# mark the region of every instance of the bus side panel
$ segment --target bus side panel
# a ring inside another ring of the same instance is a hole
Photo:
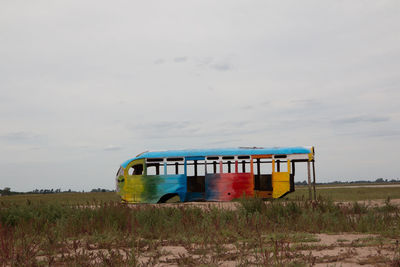
[[[186,192],[185,197],[185,201],[189,202],[192,201],[205,201],[205,193],[203,192]]]
[[[272,176],[273,194],[272,193],[273,198],[277,198],[281,197],[290,192],[290,173],[288,172],[273,172]]]
[[[209,201],[222,201],[222,197],[225,196],[223,192],[232,191],[232,189],[231,184],[227,183],[223,183],[221,180],[221,174],[206,174],[205,176],[205,180],[206,200]]]
[[[253,175],[250,173],[224,173],[220,174],[206,174],[206,200],[213,201],[229,201],[233,199],[242,197],[244,195],[249,196],[253,196],[254,194]]]
[[[131,162],[124,168],[123,173],[124,171],[123,177],[119,177],[119,181],[121,200],[130,203],[137,203],[144,202],[143,197],[142,199],[142,194],[145,189],[145,180],[142,174],[138,175],[130,174],[129,173],[130,168],[135,165],[144,165],[144,159],[138,159],[140,160],[135,160]]]
[[[254,196],[254,176],[250,173],[238,173],[237,175],[236,173],[236,178],[234,178],[233,183],[234,194],[232,199],[237,198],[243,197],[244,195],[247,196]]]
[[[183,173],[182,175],[162,175],[161,177],[163,178],[163,182],[158,185],[158,189],[157,196],[158,198],[156,202],[163,196],[167,194],[175,194],[175,193],[179,195],[181,201],[185,200],[186,194],[186,177]]]
[[[133,203],[139,203],[143,201],[141,197],[141,195],[144,190],[143,176],[141,175],[127,175],[125,179],[125,182],[121,191],[122,200],[126,202]]]
[[[141,202],[144,203],[157,203],[160,197],[159,197],[161,193],[160,189],[165,182],[165,177],[160,175],[153,175],[149,176],[143,176],[142,180],[143,184],[143,190],[141,193]]]
[[[150,175],[148,176],[129,176],[132,178],[127,180],[129,185],[126,189],[127,195],[133,197],[126,199],[128,202],[143,203],[157,203],[163,195],[171,193],[175,193],[179,195],[181,199],[185,199],[186,185],[186,175]]]

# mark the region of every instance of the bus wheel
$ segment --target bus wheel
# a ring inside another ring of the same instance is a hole
[[[163,196],[162,196],[158,202],[159,203],[174,203],[181,202],[180,198],[178,194],[167,194]]]

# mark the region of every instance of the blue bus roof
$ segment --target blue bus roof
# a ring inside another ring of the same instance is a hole
[[[297,147],[272,147],[268,148],[260,147],[242,147],[236,148],[214,149],[198,149],[176,150],[145,152],[135,157],[128,160],[120,165],[125,168],[130,162],[137,159],[150,158],[156,158],[179,157],[194,157],[217,156],[224,156],[247,155],[256,155],[297,154],[307,154],[312,152],[312,147],[299,146]]]

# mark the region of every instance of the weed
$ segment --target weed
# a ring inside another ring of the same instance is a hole
[[[256,212],[261,213],[263,209],[265,206],[265,204],[263,200],[259,198],[250,197],[246,196],[242,196],[239,200],[239,204],[240,203],[243,210],[245,214],[252,214]]]
[[[400,232],[398,212],[392,210],[371,208],[361,205],[339,206],[328,199],[320,198],[312,202],[299,199],[294,201],[283,200],[266,202],[256,199],[239,199],[240,206],[239,210],[226,210],[215,208],[202,209],[195,207],[180,207],[143,205],[131,207],[114,202],[89,202],[86,206],[61,203],[35,202],[3,203],[0,209],[0,261],[6,265],[20,265],[25,262],[32,266],[36,264],[88,266],[95,265],[129,265],[134,266],[158,264],[163,257],[162,246],[179,245],[195,253],[183,254],[170,260],[170,264],[193,265],[219,265],[222,261],[232,260],[243,266],[249,264],[258,265],[297,266],[314,264],[316,258],[297,255],[297,249],[313,247],[291,245],[297,242],[307,242],[316,241],[311,233],[352,231],[395,235]],[[392,262],[398,260],[398,251],[395,257]],[[228,248],[229,243],[234,247]]]

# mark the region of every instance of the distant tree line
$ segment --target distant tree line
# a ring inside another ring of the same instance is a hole
[[[332,184],[353,184],[376,183],[399,183],[400,181],[400,179],[387,179],[379,178],[374,181],[368,180],[347,181],[337,181],[323,183],[317,182],[315,183],[321,185],[323,184],[327,185]],[[308,185],[308,183],[305,179],[304,181],[300,182],[302,181],[295,182],[295,185]]]
[[[36,189],[31,191],[25,192],[21,192],[11,191],[11,188],[9,187],[5,187],[4,189],[0,189],[0,195],[3,196],[8,195],[27,194],[45,194],[64,193],[85,193],[85,191],[84,190],[80,191],[75,191],[70,189],[66,190],[56,189]],[[97,188],[98,189],[93,189],[89,192],[113,192],[116,190],[111,190],[107,189]]]
[[[2,191],[0,188],[0,194],[3,195],[11,195],[12,193],[10,187],[5,187]]]
[[[89,192],[113,192],[116,190],[111,190],[98,188],[97,189],[93,189]]]

